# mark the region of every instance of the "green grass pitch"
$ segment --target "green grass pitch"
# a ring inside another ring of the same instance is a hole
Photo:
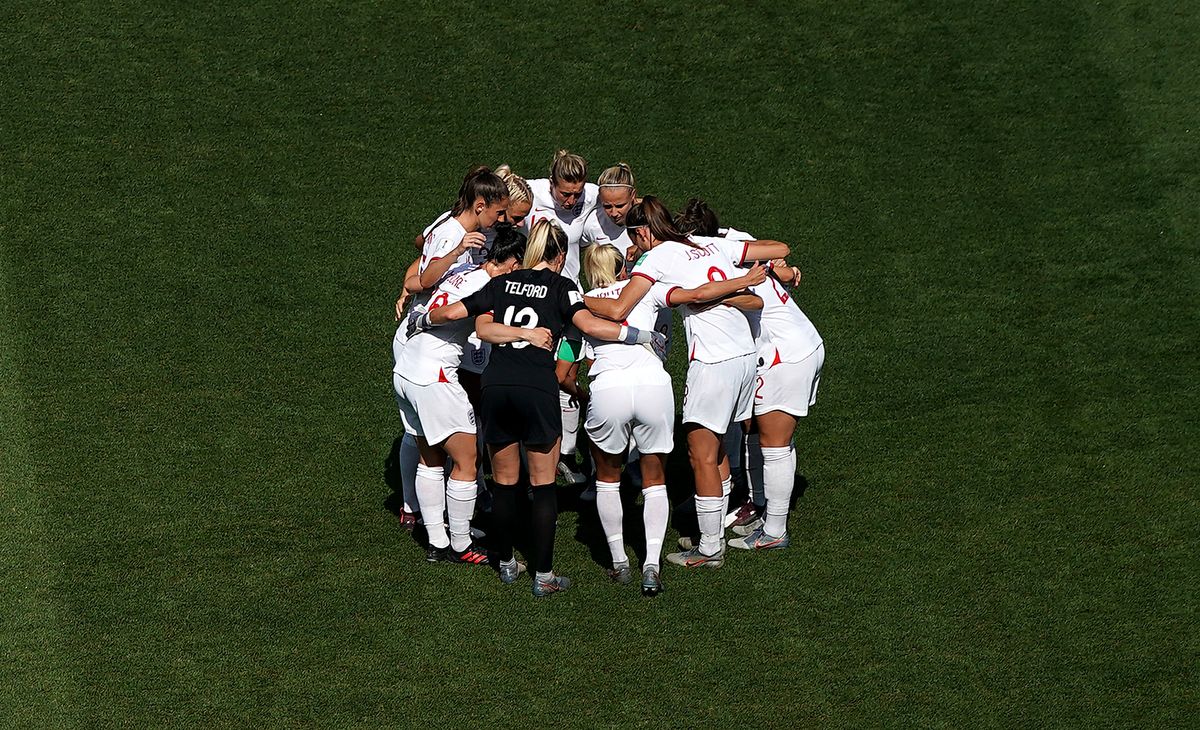
[[[0,9],[0,726],[749,726],[1184,726],[1197,716],[1200,380],[1200,13],[1188,2],[801,2],[693,3],[76,2],[16,0]],[[733,558],[716,574],[665,570],[666,594],[652,601],[607,582],[563,515],[557,561],[578,589],[541,603],[479,571],[429,565],[384,507],[383,458],[400,427],[390,392],[391,309],[416,231],[447,206],[470,164],[506,162],[536,178],[558,146],[585,154],[595,171],[619,159],[631,162],[642,187],[673,204],[704,195],[729,224],[791,243],[806,280],[797,296],[828,342],[820,401],[796,441],[808,489],[791,519],[793,550]]]

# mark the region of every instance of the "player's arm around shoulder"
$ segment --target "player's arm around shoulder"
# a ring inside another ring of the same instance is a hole
[[[480,340],[496,345],[520,342],[526,342],[547,351],[552,351],[553,339],[552,334],[549,329],[542,327],[529,329],[496,323],[491,313],[486,313],[478,316],[475,321],[475,331]]]

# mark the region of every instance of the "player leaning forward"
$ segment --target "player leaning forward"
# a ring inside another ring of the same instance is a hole
[[[700,544],[693,549],[667,555],[670,562],[688,567],[720,567],[724,561],[723,520],[730,481],[729,462],[721,439],[731,421],[751,418],[756,359],[755,341],[748,320],[739,309],[761,309],[763,300],[751,293],[737,293],[712,306],[681,306],[689,357],[683,409],[683,419],[696,486],[696,507],[701,536]],[[674,296],[684,290],[734,278],[735,265],[723,252],[694,244],[676,228],[667,209],[655,196],[648,196],[640,203],[633,205],[624,219],[632,243],[645,252],[634,266],[631,279],[616,299],[587,298],[588,307],[602,316],[618,320],[625,319],[656,284],[666,285],[665,304],[675,306]]]
[[[608,575],[620,584],[630,582],[632,575],[624,545],[623,512],[620,491],[621,470],[627,453],[636,443],[643,486],[646,557],[642,569],[642,593],[651,597],[661,592],[660,559],[669,510],[665,481],[666,460],[673,447],[674,399],[670,377],[660,356],[641,348],[617,343],[597,342],[588,337],[586,354],[592,360],[586,427],[592,446],[596,471],[596,506],[614,564]],[[632,307],[625,320],[628,324],[668,335],[672,317],[665,297],[669,290],[675,304],[720,298],[762,279],[762,270],[738,279],[705,283],[692,290],[670,289],[664,284],[657,284]],[[617,300],[629,281],[625,276],[625,252],[607,244],[596,244],[584,250],[585,271],[594,288],[586,294],[590,298]]]
[[[548,177],[528,180],[528,184],[534,198],[534,204],[529,214],[530,226],[541,220],[549,220],[558,224],[566,236],[567,253],[561,274],[579,285],[581,248],[588,243],[584,235],[584,225],[596,208],[600,189],[596,184],[587,182],[588,166],[584,158],[567,150],[558,150],[553,158]],[[559,395],[563,434],[561,443],[559,473],[571,483],[582,483],[587,479],[574,465],[579,425],[579,402],[563,390]],[[560,342],[560,355],[570,353],[577,362],[581,341],[580,333],[569,327],[564,340]]]
[[[767,508],[763,517],[734,530],[743,536],[729,542],[731,547],[754,550],[770,550],[788,547],[787,518],[796,467],[794,438],[799,418],[805,417],[815,402],[825,355],[823,340],[814,326],[789,293],[786,285],[797,281],[800,273],[781,259],[787,247],[779,242],[757,242],[748,234],[732,229],[721,229],[716,214],[702,201],[693,199],[678,220],[680,227],[691,232],[693,242],[719,249],[742,265],[753,247],[757,256],[778,257],[769,277],[752,289],[763,299],[764,306],[760,314],[759,359],[754,408],[754,418],[761,442],[763,489]]]
[[[423,332],[414,331],[402,353],[393,378],[405,429],[416,436],[420,457],[416,481],[417,498],[429,538],[427,560],[478,564],[487,561],[486,553],[472,544],[469,528],[476,498],[476,418],[471,404],[459,380],[458,372],[465,344],[473,328],[466,322]],[[508,225],[499,229],[487,259],[479,268],[467,262],[451,270],[431,296],[428,306],[429,311],[454,303],[484,287],[494,277],[512,272],[519,265],[525,246],[525,235]],[[448,455],[454,462],[447,482],[444,470]],[[527,336],[530,332],[506,327],[508,335]],[[445,512],[449,520],[449,537],[441,517]]]
[[[471,169],[463,180],[453,207],[427,226],[417,240],[421,253],[405,274],[404,293],[396,303],[396,316],[399,323],[393,341],[394,368],[393,380],[396,385],[402,358],[409,336],[403,310],[410,297],[412,309],[423,308],[430,300],[430,293],[445,277],[451,268],[468,263],[481,264],[486,257],[485,241],[493,226],[505,217],[510,195],[506,182],[485,166]],[[414,528],[419,502],[416,493],[416,475],[420,457],[414,434],[406,428],[399,454],[404,504],[399,520],[406,529]]]
[[[585,334],[603,340],[656,345],[660,351],[666,342],[660,334],[599,319],[589,313],[574,282],[559,274],[566,259],[567,239],[560,227],[546,220],[532,226],[527,251],[543,251],[538,265],[492,279],[482,289],[459,302],[432,310],[415,320],[418,330],[474,316],[477,335],[494,346],[482,379],[483,438],[489,449],[496,488],[493,505],[493,546],[500,560],[500,579],[509,584],[517,579],[518,567],[512,552],[513,527],[516,519],[521,446],[525,447],[533,499],[532,511],[535,579],[532,590],[537,597],[568,589],[570,581],[553,573],[553,547],[557,515],[555,477],[562,427],[558,401],[559,389],[551,347],[571,323]]]

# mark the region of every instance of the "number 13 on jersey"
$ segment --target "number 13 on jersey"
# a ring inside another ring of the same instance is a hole
[[[515,306],[510,305],[505,311],[503,317],[503,324],[525,329],[535,329],[538,325],[538,317],[536,312],[530,307],[524,307],[518,310]],[[516,341],[518,342],[506,343],[513,347],[519,349],[526,347],[531,343],[524,341]]]

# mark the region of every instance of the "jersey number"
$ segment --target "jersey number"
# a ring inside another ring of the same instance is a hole
[[[708,280],[713,282],[718,281],[726,281],[728,277],[727,277],[726,273],[717,267],[711,267],[708,271]]]
[[[448,293],[443,292],[433,299],[429,308],[430,311],[439,307],[444,306],[448,303],[449,296]]]
[[[503,323],[508,326],[512,326],[527,329],[533,329],[537,327],[538,323],[538,317],[536,312],[530,307],[524,307],[519,310],[514,306],[510,305],[505,311],[503,318]],[[507,343],[518,350],[531,344],[525,341],[516,341],[518,342]]]

